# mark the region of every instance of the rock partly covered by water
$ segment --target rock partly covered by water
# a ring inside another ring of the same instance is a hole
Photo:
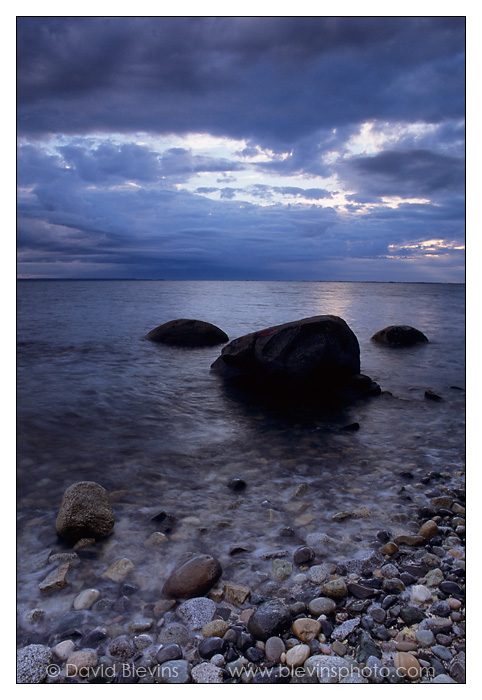
[[[147,339],[156,342],[172,345],[177,345],[189,347],[193,347],[212,346],[227,342],[229,339],[225,332],[216,326],[204,321],[188,319],[178,319],[170,321],[159,326],[150,331],[147,335]]]
[[[409,346],[419,343],[428,343],[429,341],[427,337],[420,331],[410,326],[404,325],[392,325],[394,326],[389,326],[379,331],[372,336],[371,340],[394,347]]]
[[[231,380],[241,379],[245,385],[246,380],[252,379],[257,384],[261,381],[281,390],[294,388],[324,393],[342,387],[362,395],[370,392],[373,388],[370,378],[360,374],[360,351],[357,337],[342,318],[330,315],[311,317],[264,329],[235,339],[224,348],[221,355],[212,365],[212,370]]]
[[[222,573],[222,568],[218,560],[211,555],[203,554],[199,554],[191,557],[186,561],[175,567],[166,581],[162,590],[163,594],[169,597],[180,598],[191,598],[204,595],[211,589],[220,577]]]
[[[64,492],[56,523],[56,530],[60,537],[74,543],[83,538],[91,538],[98,539],[109,535],[113,528],[115,523],[114,515],[107,492],[102,486],[95,482],[86,481],[75,483]]]

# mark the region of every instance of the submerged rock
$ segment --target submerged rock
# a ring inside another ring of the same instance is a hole
[[[60,589],[68,585],[67,574],[71,564],[68,562],[63,564],[54,572],[45,578],[39,585],[40,590],[44,593],[49,593]]]
[[[114,514],[112,509],[107,491],[96,482],[85,481],[73,484],[64,492],[56,523],[56,530],[60,537],[74,543],[83,538],[92,538],[96,539],[107,536],[113,529],[115,522]]]
[[[317,394],[322,398],[328,398],[331,393],[344,389],[348,399],[374,393],[374,384],[369,377],[360,374],[360,349],[356,336],[343,319],[330,315],[311,317],[264,329],[235,339],[224,348],[221,355],[212,365],[212,370],[228,380],[242,382],[243,389],[250,383],[259,389],[260,381],[265,389],[282,391],[295,390]]]
[[[198,596],[202,596],[210,590],[221,576],[222,572],[222,568],[218,560],[210,555],[204,554],[199,554],[191,557],[186,561],[174,568],[162,589],[163,594],[169,597],[182,598],[190,598]]]
[[[429,341],[427,337],[420,331],[410,326],[402,325],[392,325],[394,326],[389,326],[375,333],[371,338],[373,341],[393,347],[411,346],[420,343],[428,343]]]
[[[189,319],[176,319],[163,324],[155,328],[148,333],[146,337],[152,341],[172,345],[177,345],[187,347],[193,347],[212,346],[227,342],[229,339],[225,332],[216,326],[207,322]]]

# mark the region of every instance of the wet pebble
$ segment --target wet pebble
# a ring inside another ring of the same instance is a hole
[[[336,608],[336,604],[331,598],[325,597],[321,597],[313,599],[309,602],[308,607],[310,613],[316,616],[324,615],[328,615],[332,613]]]
[[[444,661],[451,661],[453,657],[450,651],[445,646],[441,645],[433,645],[431,648],[432,653],[436,655],[439,658]]]
[[[197,597],[184,601],[177,609],[178,615],[183,618],[188,627],[193,630],[198,630],[203,628],[206,624],[212,620],[216,610],[216,605],[212,600],[204,597]]]
[[[309,657],[311,653],[310,647],[306,644],[299,644],[289,649],[286,653],[286,658],[285,663],[289,666],[297,667],[302,666]]]
[[[439,586],[440,591],[447,595],[454,596],[463,596],[463,592],[461,587],[456,582],[450,581],[443,581]]]
[[[223,674],[222,669],[209,662],[205,662],[193,667],[191,673],[192,680],[196,683],[201,684],[213,684],[222,683],[223,679]]]
[[[320,655],[316,655],[308,658],[305,662],[304,666],[307,672],[317,676],[319,683],[331,684],[340,682],[345,677],[352,671],[356,669],[357,665],[354,661],[344,657]]]
[[[61,660],[66,660],[70,654],[74,651],[75,647],[75,643],[71,640],[65,640],[54,646],[52,650],[55,655]]]
[[[251,662],[255,663],[259,663],[265,656],[265,652],[257,647],[249,647],[244,651],[244,656]]]
[[[49,647],[37,644],[32,644],[20,649],[17,653],[17,683],[26,684],[37,684],[42,682],[47,676],[48,667],[52,660],[52,653]]]
[[[268,660],[272,662],[278,662],[281,656],[281,654],[285,652],[285,645],[282,639],[278,637],[269,637],[266,641],[265,649],[265,653]]]
[[[248,623],[248,631],[258,639],[265,640],[286,630],[291,624],[291,615],[288,608],[280,601],[272,600],[264,603],[259,607],[251,617]]]
[[[228,643],[223,639],[219,637],[209,637],[203,639],[200,643],[198,647],[198,651],[201,657],[206,659],[210,659],[213,655],[218,654],[223,654],[227,651],[228,647]]]
[[[135,655],[135,650],[127,637],[122,636],[112,640],[109,645],[108,649],[110,656],[121,661],[126,661],[131,658]]]
[[[157,677],[160,683],[177,684],[185,684],[190,682],[191,676],[191,664],[186,660],[178,660],[168,661],[159,666]]]
[[[127,577],[135,568],[133,562],[127,558],[121,558],[112,564],[109,568],[103,572],[103,577],[108,579],[116,583],[120,583],[124,581]]]
[[[310,547],[303,545],[298,548],[294,553],[293,558],[295,564],[300,565],[307,562],[311,561],[315,558],[315,554],[314,550]]]
[[[421,668],[417,659],[411,654],[407,652],[398,652],[394,658],[394,665],[398,672],[408,680],[413,682],[419,679],[421,674]]]
[[[419,628],[416,632],[416,639],[419,645],[423,647],[428,647],[434,644],[435,640],[434,633],[430,630],[424,630]]]
[[[360,618],[353,618],[344,622],[338,627],[333,631],[332,636],[333,639],[341,641],[345,640],[360,624]]]
[[[441,617],[447,617],[451,614],[452,610],[451,606],[445,601],[439,601],[430,607],[429,612],[433,615]]]
[[[182,648],[177,644],[170,644],[163,647],[157,652],[156,657],[159,664],[162,664],[168,661],[178,660],[182,658]]]
[[[336,599],[345,598],[348,594],[348,590],[345,582],[343,578],[338,578],[325,582],[321,588],[321,592],[324,596]]]
[[[175,643],[185,647],[189,639],[189,631],[185,626],[174,623],[163,628],[160,633],[158,638],[158,642],[165,645]]]
[[[309,642],[317,637],[321,629],[321,623],[317,620],[310,618],[299,618],[292,624],[292,629],[297,638],[303,642]]]

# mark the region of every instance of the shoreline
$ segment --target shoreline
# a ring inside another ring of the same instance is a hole
[[[69,560],[88,555],[88,549],[50,555],[58,567],[40,595],[38,606],[22,616],[21,624],[27,643],[19,650],[17,682],[24,683],[278,683],[323,682],[334,683],[465,682],[465,485],[463,471],[452,475],[429,472],[421,480],[426,502],[417,512],[418,535],[408,530],[405,536],[391,537],[392,532],[378,531],[379,547],[371,556],[332,563],[320,556],[311,559],[310,546],[300,545],[295,552],[274,552],[271,558],[271,577],[254,591],[241,584],[231,584],[221,576],[209,591],[186,600],[159,596],[157,603],[144,602],[140,613],[130,606],[130,596],[143,594],[128,580],[131,569],[125,562],[112,573],[120,594],[116,602],[102,596],[101,590],[84,588],[76,597],[71,611],[59,616],[50,628],[41,600],[46,594],[53,603],[59,581],[75,576],[78,568],[69,569]],[[405,522],[399,511],[392,518],[395,523]],[[336,513],[341,521],[350,514]]]

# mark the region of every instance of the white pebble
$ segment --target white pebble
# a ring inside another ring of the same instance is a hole
[[[100,591],[93,589],[85,589],[77,595],[74,601],[73,606],[75,610],[82,610],[90,608],[93,604],[100,596]]]
[[[58,658],[62,660],[66,660],[75,649],[75,643],[71,640],[66,640],[61,642],[54,647],[53,646],[53,651]]]
[[[432,595],[430,590],[426,586],[422,585],[413,585],[411,591],[410,595],[412,602],[417,603],[423,603],[428,601],[432,599]]]

